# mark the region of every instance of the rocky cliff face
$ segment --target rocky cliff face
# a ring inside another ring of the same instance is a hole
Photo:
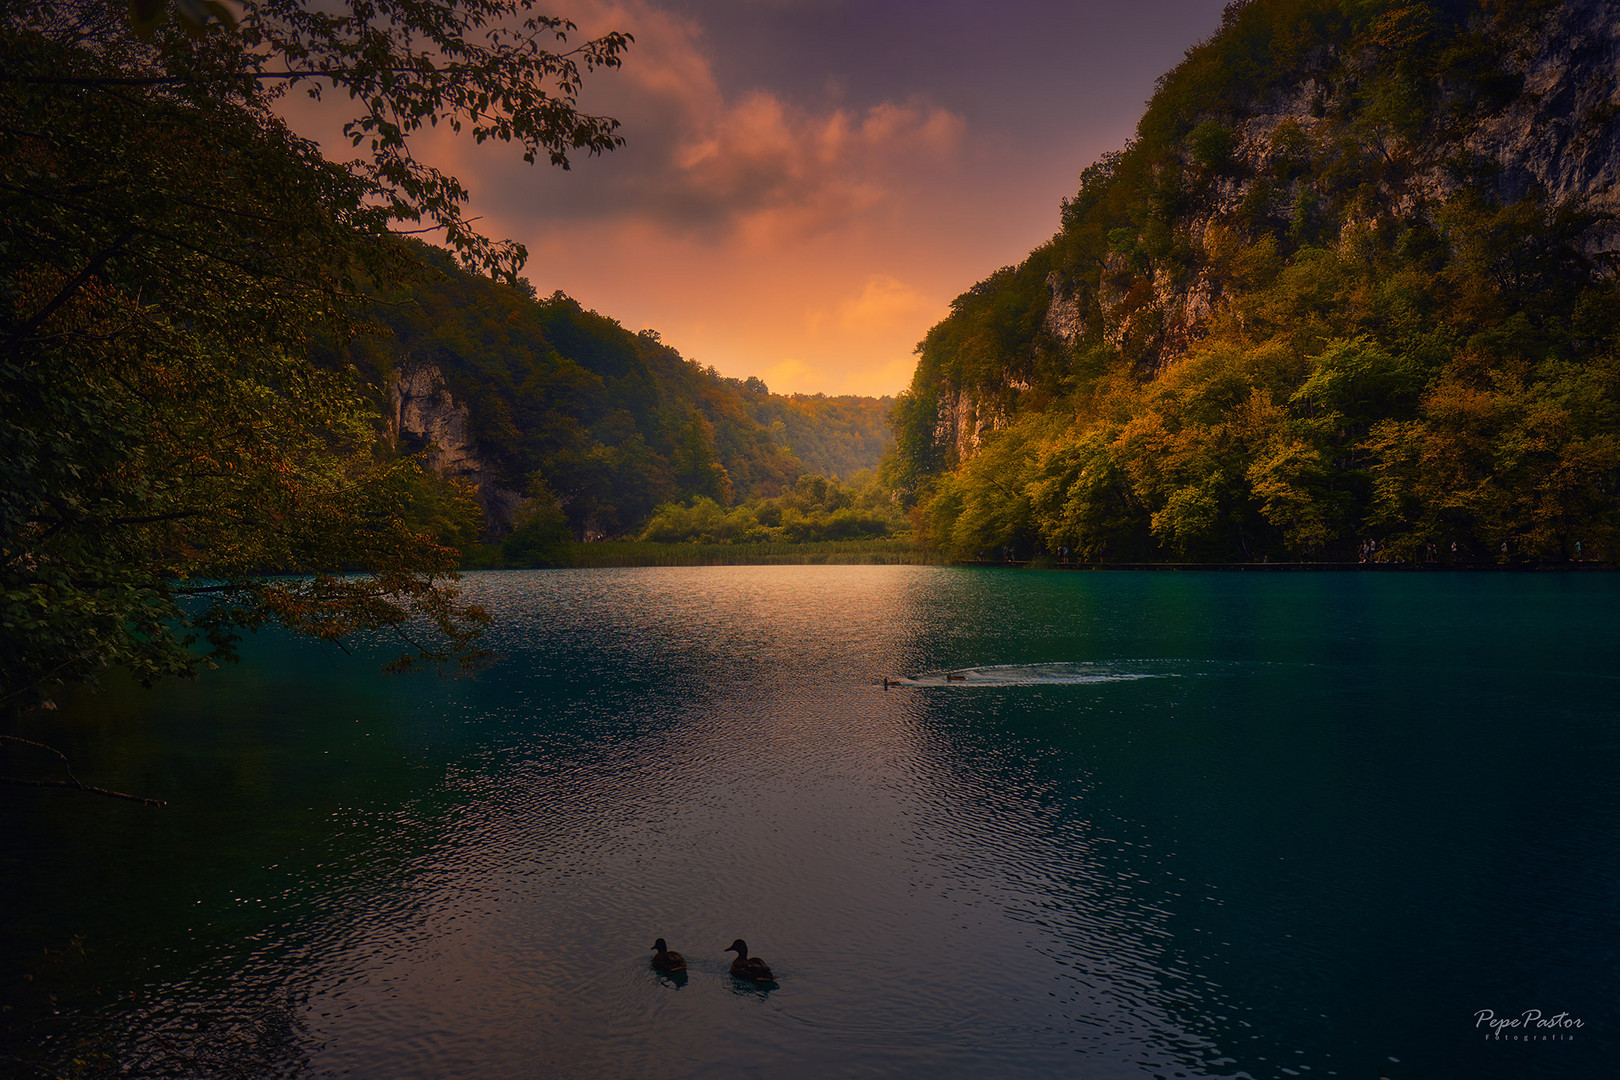
[[[923,340],[911,388],[896,410],[896,478],[911,485],[927,537],[958,556],[1006,543],[1103,559],[1318,557],[1346,559],[1388,543],[1399,559],[1440,561],[1445,550],[1563,562],[1581,545],[1620,549],[1620,474],[1615,371],[1620,355],[1620,10],[1617,0],[1233,0],[1218,31],[1163,78],[1129,145],[1086,169],[1051,241],[963,292]]]
[[[976,393],[973,388],[957,384],[944,387],[939,391],[937,402],[938,416],[934,435],[935,443],[957,449],[953,465],[975,454],[986,435],[1005,426],[1012,418],[1014,395],[1028,388],[1027,383],[1010,374],[1004,385],[1005,392],[990,396]]]
[[[1620,252],[1620,79],[1620,8],[1610,0],[1567,0],[1538,25],[1526,26],[1511,43],[1510,66],[1523,76],[1522,91],[1497,115],[1485,118],[1465,140],[1467,150],[1499,164],[1498,195],[1506,201],[1539,192],[1556,205],[1580,205],[1599,217],[1583,236],[1585,252],[1613,267]]]
[[[1396,217],[1424,215],[1458,190],[1456,163],[1469,158],[1472,171],[1493,170],[1495,195],[1504,204],[1534,195],[1552,206],[1577,207],[1593,215],[1579,242],[1585,256],[1613,269],[1620,263],[1620,6],[1609,0],[1567,0],[1517,26],[1501,42],[1503,71],[1520,86],[1504,106],[1483,114],[1459,140],[1404,143],[1396,137],[1377,141],[1370,150],[1405,166],[1400,182],[1383,184],[1385,212]],[[1342,135],[1331,119],[1381,58],[1373,55],[1342,57],[1329,48],[1291,83],[1254,99],[1247,116],[1233,126],[1232,164],[1177,226],[1197,268],[1193,274],[1157,265],[1144,274],[1124,254],[1111,253],[1093,296],[1060,270],[1048,275],[1051,300],[1042,330],[1056,343],[1071,348],[1094,328],[1115,348],[1134,343],[1150,374],[1175,358],[1197,339],[1222,295],[1221,281],[1208,271],[1209,251],[1226,221],[1258,199],[1282,208],[1297,206],[1312,184],[1310,172],[1279,185],[1290,164]],[[1350,220],[1346,230],[1368,223]]]
[[[1392,235],[1417,224],[1441,236],[1446,203],[1461,194],[1491,202],[1577,211],[1585,220],[1571,247],[1613,281],[1620,270],[1620,4],[1612,0],[1504,0],[1482,5],[1462,23],[1447,23],[1421,0],[1394,2],[1320,33],[1278,72],[1265,49],[1283,49],[1302,26],[1280,26],[1264,50],[1241,28],[1246,8],[1277,24],[1315,12],[1332,25],[1334,6],[1253,1],[1229,6],[1227,26],[1189,64],[1199,80],[1226,64],[1262,73],[1250,89],[1238,78],[1213,98],[1180,92],[1136,144],[1091,170],[1054,243],[973,288],[932,354],[926,351],[913,392],[933,397],[936,445],[947,468],[975,456],[987,434],[1006,425],[1033,401],[1062,395],[1066,373],[1107,353],[1141,379],[1153,379],[1197,343],[1245,285],[1230,275],[1232,254],[1267,233],[1277,239],[1280,259],[1302,246],[1352,248],[1373,230]],[[1469,56],[1441,73],[1426,65],[1449,53]],[[1024,341],[1019,347],[985,351],[985,340]],[[1030,330],[1013,323],[1034,304]]]
[[[475,491],[482,507],[487,530],[494,536],[510,532],[514,521],[526,502],[522,494],[499,485],[493,466],[480,453],[474,439],[467,405],[457,402],[449,390],[442,371],[434,364],[408,360],[397,372],[389,388],[388,426],[390,435],[407,451],[422,454],[425,466],[436,474],[458,481]]]

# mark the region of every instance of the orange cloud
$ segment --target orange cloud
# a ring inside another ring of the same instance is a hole
[[[755,243],[778,241],[791,235],[841,226],[892,197],[900,175],[917,167],[919,157],[947,160],[960,146],[964,123],[946,110],[882,103],[859,117],[839,108],[821,116],[790,106],[767,92],[754,90],[710,115],[689,117],[691,136],[673,149],[671,182],[693,203],[709,203],[720,209],[735,229]]]
[[[923,294],[891,276],[877,273],[868,278],[859,296],[841,303],[836,312],[836,326],[846,333],[859,334],[889,330],[899,323],[910,323],[933,307]]]
[[[700,25],[641,0],[570,0],[582,36],[623,29],[636,37],[622,69],[587,74],[582,108],[620,118],[627,145],[599,158],[576,158],[572,171],[525,166],[509,146],[460,139],[441,126],[415,141],[416,156],[462,178],[472,193],[470,210],[486,233],[522,240],[532,252],[526,275],[543,296],[558,288],[632,329],[654,328],[683,354],[735,377],[760,375],[777,391],[889,394],[909,383],[916,343],[956,296],[990,269],[1017,259],[1050,234],[1066,178],[1037,199],[1008,189],[1031,182],[1007,157],[992,131],[975,131],[964,117],[918,93],[856,106],[830,90],[821,103],[805,104],[765,87],[729,91],[720,83]],[[330,113],[348,102],[314,105],[289,100],[285,111],[295,128],[346,155]]]
[[[863,110],[804,107],[758,87],[729,98],[718,82],[698,25],[640,0],[586,0],[575,15],[585,35],[615,29],[631,32],[636,40],[622,70],[594,73],[587,81],[583,107],[620,118],[628,145],[600,160],[582,161],[571,174],[542,174],[513,163],[496,148],[469,148],[448,138],[436,137],[434,151],[485,177],[480,189],[499,203],[518,211],[523,198],[531,210],[529,228],[550,228],[571,220],[641,218],[721,243],[737,238],[756,248],[843,226],[886,205],[903,192],[920,167],[941,168],[959,156],[967,127],[961,117],[926,101],[884,102]]]

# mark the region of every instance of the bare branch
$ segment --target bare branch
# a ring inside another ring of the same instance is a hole
[[[0,782],[20,786],[47,788],[65,788],[139,803],[145,805],[162,808],[168,805],[166,800],[153,799],[89,785],[61,780],[44,780],[5,776],[0,776]]]
[[[73,772],[67,757],[59,749],[37,741],[18,736],[0,734],[0,739],[33,747],[47,752],[59,758],[69,780],[53,780],[6,776],[0,776],[0,782],[18,786],[64,788],[126,800],[157,807],[167,807],[167,801],[129,794],[82,783]]]

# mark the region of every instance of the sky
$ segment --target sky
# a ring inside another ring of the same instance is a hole
[[[415,151],[464,180],[483,232],[522,241],[531,252],[525,275],[543,297],[558,289],[634,331],[651,328],[686,357],[733,377],[759,376],[776,392],[888,395],[906,388],[915,365],[914,348],[955,297],[1002,266],[1017,263],[1056,232],[1060,199],[1074,193],[1081,169],[1128,140],[1158,77],[1220,24],[1222,0],[559,0],[540,8],[578,22],[582,35],[620,29],[635,36],[621,69],[588,76],[580,107],[619,119],[626,146],[599,157],[576,157],[571,170],[526,165],[510,146],[461,141],[442,128],[415,142]]]

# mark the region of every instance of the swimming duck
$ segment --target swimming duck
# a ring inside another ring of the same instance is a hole
[[[668,950],[665,940],[660,936],[651,947],[656,950],[651,962],[654,968],[663,972],[684,972],[687,966],[684,957],[678,952]]]
[[[738,955],[731,965],[730,969],[732,976],[756,982],[773,982],[773,975],[768,965],[761,958],[749,956],[746,942],[738,938],[726,951],[736,951]]]

